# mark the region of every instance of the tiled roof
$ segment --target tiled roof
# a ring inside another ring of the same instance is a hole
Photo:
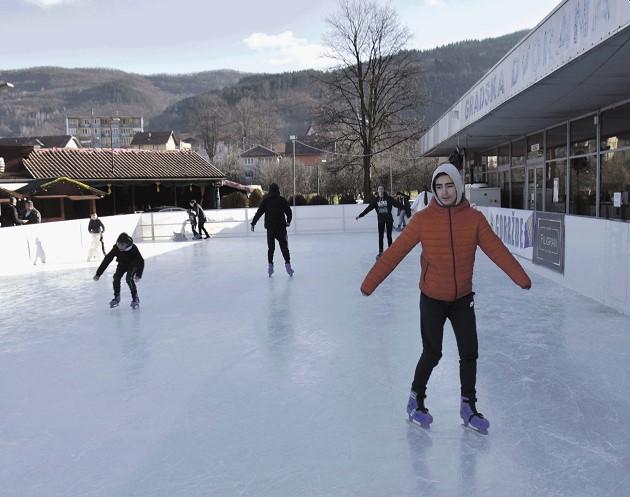
[[[175,142],[178,143],[177,137],[175,137],[173,131],[150,131],[146,132],[139,132],[135,133],[131,143],[131,145],[165,145],[169,140],[172,134],[173,135]]]
[[[34,150],[23,161],[24,166],[35,179],[51,179],[63,176],[81,180],[126,179],[185,179],[200,178],[223,179],[226,175],[193,151],[153,151],[122,149],[114,149],[112,162],[112,151],[107,149],[98,149],[84,148],[82,149],[46,149]],[[112,174],[112,163],[114,171]]]
[[[240,157],[245,158],[254,157],[252,158],[261,157],[275,157],[281,155],[272,150],[262,146],[258,145],[242,153]]]

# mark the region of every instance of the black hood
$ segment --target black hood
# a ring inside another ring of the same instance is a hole
[[[269,192],[268,196],[271,198],[275,198],[280,196],[280,192],[279,187],[276,183],[273,183],[269,185]]]

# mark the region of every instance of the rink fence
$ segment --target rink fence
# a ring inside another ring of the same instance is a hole
[[[506,240],[507,247],[524,262],[529,270],[630,316],[630,223],[575,216],[565,216],[565,257],[563,274],[532,263],[531,253]],[[0,260],[0,275],[27,273],[44,262],[48,265],[81,263],[86,261],[91,240],[87,228],[89,219],[82,219],[0,229],[0,245],[2,249]],[[122,215],[101,218],[107,229],[104,237],[106,250],[112,246],[117,235],[123,231],[131,233],[136,241],[147,242],[190,240],[192,235],[186,212],[181,211]],[[355,217],[364,209],[365,205],[339,205],[335,206],[301,206],[294,209],[294,219],[289,229],[290,234],[347,233],[376,232],[375,213],[370,213],[366,218],[356,221]],[[264,236],[264,218],[259,221],[255,234],[248,229],[257,209],[212,210],[206,211],[208,219],[206,226],[208,232],[218,237]],[[511,218],[525,219],[518,226],[524,230],[523,237],[530,234],[528,222],[531,211],[506,210]],[[496,210],[480,207],[489,220],[496,225]]]
[[[630,316],[630,223],[577,216],[564,216],[564,272],[560,273],[532,262],[532,252],[506,242],[508,248],[526,262],[527,269],[625,314]],[[501,209],[507,215],[528,220],[534,214],[530,211],[507,209]],[[491,224],[496,224],[496,208],[479,207]],[[523,227],[523,239],[531,237],[533,232],[526,221]]]

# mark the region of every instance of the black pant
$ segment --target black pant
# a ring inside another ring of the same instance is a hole
[[[204,232],[206,236],[206,238],[209,238],[209,235],[205,228],[205,219],[199,219],[198,222],[199,237],[201,237],[201,236]]]
[[[199,236],[197,230],[196,231],[197,225],[196,221],[195,223],[191,222],[191,229],[193,233],[193,235],[196,239]]]
[[[290,261],[290,255],[288,245],[288,237],[286,229],[271,229],[267,229],[268,257],[268,262],[272,265],[275,249],[275,240],[278,240],[282,254],[287,265]]]
[[[433,299],[421,293],[420,305],[421,319],[421,332],[423,347],[423,351],[415,371],[412,389],[420,397],[425,397],[426,386],[433,369],[438,363],[442,355],[443,328],[447,317],[451,322],[456,338],[460,359],[460,379],[462,396],[475,399],[476,367],[478,356],[478,343],[476,329],[476,319],[474,309],[474,292],[453,302],[449,302]]]
[[[134,279],[136,272],[136,268],[132,267],[118,266],[115,273],[113,277],[114,296],[120,296],[121,286],[121,279],[124,274],[127,273],[126,277],[126,281],[129,287],[131,292],[132,298],[136,298],[138,296],[137,292],[137,288]]]
[[[378,219],[379,241],[379,252],[383,253],[383,240],[385,229],[387,227],[387,233],[388,247],[391,246],[392,242],[393,216],[392,218],[391,214],[383,218],[379,217]]]

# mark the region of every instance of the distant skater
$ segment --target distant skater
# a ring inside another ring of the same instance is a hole
[[[268,257],[268,274],[270,278],[274,272],[274,268],[273,261],[275,249],[275,241],[278,241],[285,263],[285,268],[289,276],[293,276],[294,271],[291,265],[287,229],[290,225],[292,218],[292,211],[286,199],[280,195],[280,191],[277,183],[272,183],[269,187],[269,193],[263,200],[256,213],[251,223],[251,231],[254,231],[256,224],[262,215],[265,214],[264,226],[267,231]]]
[[[443,329],[446,319],[450,319],[455,335],[460,358],[460,376],[461,390],[460,415],[464,423],[483,433],[487,432],[490,423],[476,408],[476,371],[478,355],[478,346],[472,284],[474,260],[477,246],[518,285],[524,289],[532,288],[530,279],[519,263],[492,230],[482,213],[472,208],[464,196],[464,186],[460,173],[454,165],[447,163],[438,166],[433,175],[432,188],[434,196],[428,207],[412,217],[408,225],[395,242],[372,267],[361,285],[361,293],[369,296],[418,243],[422,244],[420,288],[420,319],[423,350],[416,368],[407,409],[409,420],[427,428],[434,420],[425,405],[426,389],[430,375],[442,356]]]
[[[90,219],[88,226],[88,231],[91,237],[90,246],[87,260],[89,262],[98,258],[99,252],[102,252],[103,256],[106,255],[103,238],[103,234],[105,230],[105,226],[99,218],[96,212],[91,212]]]
[[[376,210],[378,223],[379,241],[379,254],[375,257],[379,258],[383,252],[383,241],[384,233],[387,232],[388,247],[392,245],[392,235],[393,223],[392,208],[396,207],[400,209],[405,209],[404,205],[394,198],[387,194],[383,186],[378,186],[377,191],[377,196],[369,203],[368,207],[357,216],[356,220],[362,218],[372,210]]]
[[[203,233],[205,235],[205,239],[211,238],[205,228],[206,217],[203,209],[201,205],[199,204],[194,199],[190,201],[190,209],[195,215],[197,220],[198,228],[198,238],[201,239]]]
[[[119,305],[120,301],[121,281],[122,277],[126,274],[126,281],[129,287],[132,298],[131,307],[135,309],[139,307],[139,299],[136,284],[141,278],[144,270],[144,260],[137,246],[133,243],[133,239],[126,233],[121,233],[117,239],[116,243],[105,257],[96,272],[93,279],[97,281],[115,257],[118,263],[113,279],[114,298],[110,302],[110,307],[115,307]]]

